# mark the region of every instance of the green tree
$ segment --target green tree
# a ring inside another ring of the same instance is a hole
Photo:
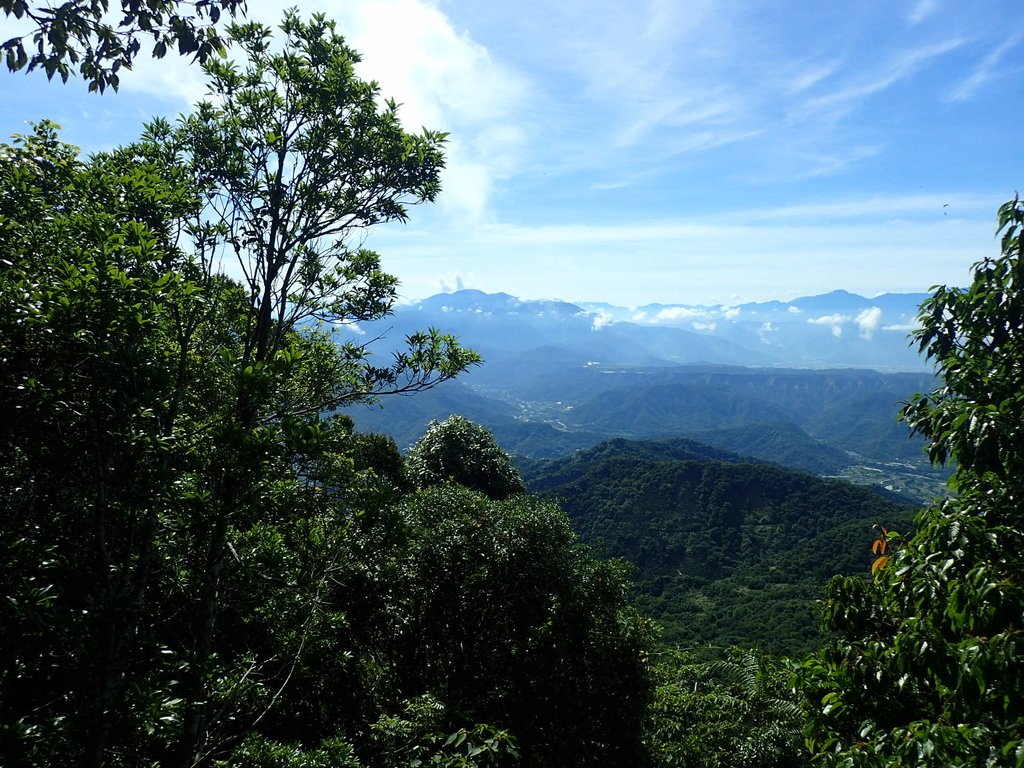
[[[506,729],[517,738],[525,764],[536,766],[636,766],[643,765],[642,724],[651,686],[646,662],[653,636],[652,624],[628,606],[630,566],[621,561],[598,561],[579,543],[567,517],[553,502],[520,494],[497,501],[449,482],[417,493],[398,506],[406,525],[407,544],[389,580],[394,589],[383,601],[391,621],[388,633],[394,667],[393,685],[405,696],[432,693],[453,712]],[[453,721],[450,731],[463,725]]]
[[[409,474],[416,485],[423,488],[446,482],[454,482],[483,493],[493,499],[501,499],[525,491],[525,487],[509,456],[499,447],[489,431],[461,416],[453,415],[441,422],[432,421],[424,435],[411,449],[408,461]]]
[[[46,126],[0,152],[6,195],[0,206],[3,398],[0,402],[4,561],[3,748],[11,764],[204,764],[230,750],[279,703],[305,653],[343,620],[322,598],[362,499],[379,487],[355,461],[349,422],[324,417],[331,409],[386,393],[416,391],[457,374],[477,358],[435,330],[414,336],[389,366],[372,364],[367,348],[333,343],[331,324],[381,317],[390,310],[396,281],[381,271],[377,255],[350,244],[366,226],[406,217],[406,205],[434,198],[441,161],[439,134],[408,135],[399,127],[394,104],[378,106],[377,89],[353,75],[355,55],[322,17],[306,23],[288,15],[283,49],[270,53],[268,29],[254,25],[231,27],[247,62],[242,70],[217,61],[208,68],[219,105],[205,104],[176,127],[158,119],[136,144],[83,161]],[[226,258],[237,259],[242,285],[216,272]]]
[[[807,765],[809,757],[802,745],[803,713],[798,700],[789,688],[790,663],[750,650],[731,649],[729,659],[712,662],[697,662],[687,653],[664,649],[655,665],[654,672],[657,681],[648,730],[652,764],[658,768],[677,766],[697,768],[796,768]]]
[[[161,665],[160,641],[145,630],[151,592],[167,582],[158,555],[160,521],[172,506],[171,475],[181,456],[173,442],[173,419],[185,396],[168,385],[185,375],[178,339],[178,317],[195,311],[201,287],[188,272],[189,258],[175,246],[170,221],[192,208],[197,200],[187,178],[173,169],[142,162],[127,168],[115,155],[100,155],[83,164],[74,148],[58,142],[54,125],[42,122],[32,134],[0,148],[0,252],[0,444],[0,579],[3,585],[2,710],[4,762],[99,764],[111,733],[124,730],[118,746],[136,749],[137,733],[125,712],[148,710],[152,724],[172,715],[168,688],[150,679]]]
[[[958,463],[952,483],[958,494],[918,514],[916,534],[885,561],[872,580],[836,579],[828,587],[824,609],[824,626],[840,638],[806,662],[797,680],[807,698],[810,717],[808,740],[821,765],[1020,766],[1024,761],[1024,584],[1024,521],[1021,508],[1024,447],[1024,397],[1019,386],[1024,368],[1024,265],[1021,261],[1024,209],[1017,198],[999,209],[1002,255],[975,264],[972,285],[966,289],[940,287],[922,307],[917,338],[924,353],[936,363],[943,380],[935,391],[915,398],[901,413],[911,427],[928,435],[933,459]]]
[[[206,270],[221,259],[236,259],[249,298],[237,349],[227,351],[233,375],[231,408],[222,415],[224,453],[210,474],[221,478],[210,490],[214,508],[207,541],[199,545],[207,553],[190,661],[192,683],[182,748],[200,743],[209,712],[202,684],[211,663],[222,566],[233,527],[248,505],[259,502],[262,451],[299,430],[315,430],[321,412],[382,394],[417,391],[457,374],[478,359],[450,338],[433,330],[409,337],[409,351],[396,353],[391,366],[371,365],[366,348],[350,343],[325,344],[328,333],[304,329],[300,335],[314,340],[315,355],[295,333],[300,329],[376,319],[391,311],[397,281],[380,269],[379,255],[360,247],[360,233],[372,225],[406,218],[408,204],[433,200],[439,190],[443,135],[427,131],[415,136],[402,130],[393,101],[381,106],[376,85],[358,80],[353,71],[358,58],[322,15],[306,23],[290,12],[282,22],[283,49],[270,48],[271,30],[259,24],[231,25],[229,33],[245,60],[242,66],[215,60],[205,65],[217,103],[204,102],[175,129],[160,120],[150,125],[143,144],[146,152],[167,152],[193,172],[204,199],[200,215],[191,224],[197,258]]]
[[[88,84],[91,91],[104,91],[107,86],[118,89],[120,69],[129,69],[147,37],[153,41],[152,56],[162,58],[170,47],[182,55],[192,55],[195,61],[205,62],[225,45],[215,26],[224,12],[233,15],[245,12],[245,0],[199,0],[193,3],[174,0],[121,0],[119,10],[112,18],[108,16],[109,2],[92,0],[67,0],[61,3],[31,3],[24,0],[0,0],[0,9],[6,16],[27,21],[33,29],[0,44],[9,71],[43,69],[51,80],[57,74],[66,82],[75,66]],[[31,36],[32,53],[26,49],[26,39]]]

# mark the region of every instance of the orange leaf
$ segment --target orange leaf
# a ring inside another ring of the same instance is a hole
[[[883,555],[877,558],[872,565],[871,572],[874,573],[886,567],[890,560],[889,556]]]

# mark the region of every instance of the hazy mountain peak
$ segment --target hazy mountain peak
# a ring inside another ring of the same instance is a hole
[[[843,289],[786,301],[775,300],[728,305],[651,304],[635,308],[620,307],[610,302],[581,302],[522,299],[504,292],[490,293],[477,289],[464,289],[449,293],[441,293],[399,308],[386,324],[391,328],[417,330],[430,325],[452,333],[493,361],[498,356],[517,355],[534,360],[537,350],[548,349],[541,357],[551,359],[553,349],[564,350],[567,362],[591,361],[601,365],[673,365],[701,363],[811,367],[854,367],[884,370],[922,370],[926,365],[907,342],[907,335],[915,326],[918,307],[928,294],[883,294],[870,299]]]
[[[571,316],[586,314],[584,309],[574,304],[557,300],[524,300],[503,292],[489,293],[475,289],[464,289],[449,293],[438,294],[408,305],[421,311],[464,312],[511,315],[516,314],[543,315],[552,314]]]

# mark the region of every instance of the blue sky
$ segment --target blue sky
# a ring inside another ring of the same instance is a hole
[[[795,297],[842,288],[868,295],[926,290],[936,283],[964,283],[973,261],[995,253],[995,208],[1024,186],[1020,131],[1024,105],[1024,17],[1016,0],[966,3],[961,0],[864,0],[857,2],[718,0],[611,2],[472,0],[305,0],[300,10],[326,12],[364,57],[361,72],[402,103],[405,122],[451,132],[444,188],[439,204],[413,209],[410,224],[379,227],[368,239],[412,299],[462,286],[530,298],[605,301],[634,306],[651,302],[721,304]],[[88,152],[131,140],[152,115],[176,116],[203,94],[202,72],[180,60],[140,61],[116,94],[89,95],[81,82],[47,83],[44,76],[4,74],[0,133],[24,131],[26,121],[50,118],[64,125],[63,137]],[[268,0],[254,0],[249,16],[275,24],[282,6]],[[15,29],[4,19],[0,36]]]

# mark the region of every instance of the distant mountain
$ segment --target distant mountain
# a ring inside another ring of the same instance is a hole
[[[922,373],[882,373],[860,370],[806,370],[700,366],[609,367],[559,362],[567,352],[547,346],[544,354],[488,363],[469,374],[414,397],[384,398],[378,405],[349,408],[359,430],[389,433],[405,449],[422,435],[430,421],[459,413],[490,429],[505,451],[528,458],[547,458],[565,455],[616,436],[643,440],[688,437],[722,450],[821,475],[842,476],[924,502],[942,493],[947,470],[929,467],[923,451],[924,441],[895,419],[900,402],[934,387],[934,376]]]
[[[388,358],[388,341],[432,326],[451,333],[482,354],[486,362],[432,392],[413,398],[384,398],[379,407],[351,409],[358,429],[391,433],[403,449],[420,437],[430,420],[460,413],[492,430],[506,451],[533,458],[561,455],[615,436],[642,439],[695,436],[714,446],[816,473],[842,475],[928,500],[941,491],[942,473],[929,469],[923,459],[923,438],[913,438],[895,418],[900,402],[935,386],[933,378],[905,338],[925,294],[886,294],[870,299],[845,291],[795,299],[728,306],[651,305],[635,309],[598,304],[524,300],[508,294],[463,289],[399,307],[386,319],[339,330],[357,343],[380,339],[369,348]]]
[[[591,384],[571,378],[565,397],[567,402],[559,418],[565,426],[634,438],[661,438],[677,435],[704,435],[769,423],[794,425],[785,434],[791,439],[814,440],[841,452],[852,451],[879,462],[920,458],[924,439],[911,437],[909,430],[896,419],[899,404],[916,392],[927,391],[935,385],[931,374],[889,374],[857,370],[807,370],[689,366],[672,368],[642,369],[605,375],[591,370]],[[547,388],[542,379],[536,385]]]
[[[780,421],[775,422],[753,422],[730,428],[714,429],[686,432],[689,437],[713,447],[787,467],[821,475],[836,475],[851,465],[850,453],[813,438],[792,422]]]
[[[927,294],[887,294],[871,299],[840,290],[818,296],[733,306],[713,305],[654,304],[630,309],[604,302],[575,303],[553,300],[524,300],[505,293],[490,294],[474,289],[436,295],[397,307],[393,315],[355,330],[371,338],[390,332],[394,338],[431,325],[452,333],[490,359],[510,361],[520,355],[535,359],[539,347],[564,350],[562,360],[611,366],[642,365],[718,364],[747,366],[854,367],[888,370],[924,370],[925,364],[908,344],[907,333],[914,325],[918,306]]]
[[[750,349],[732,340],[702,334],[692,329],[626,322],[606,323],[603,316],[566,302],[521,300],[504,293],[489,294],[473,290],[463,290],[454,293],[436,295],[415,303],[397,307],[393,315],[381,321],[365,324],[359,330],[370,338],[386,333],[397,336],[430,326],[455,334],[466,344],[481,352],[487,360],[510,361],[518,357],[536,360],[542,350],[557,350],[559,360],[583,364],[587,362],[608,365],[669,365],[691,363],[754,365],[774,364],[777,358],[760,350]]]
[[[615,440],[561,459],[528,463],[522,470],[531,491],[558,497],[585,540],[636,564],[640,607],[663,623],[666,641],[686,646],[759,646],[774,653],[799,654],[820,643],[812,606],[826,580],[836,573],[867,573],[870,563],[869,547],[875,522],[905,532],[912,523],[913,511],[865,489],[769,465],[744,463],[739,457],[685,440],[650,442]]]
[[[923,370],[928,368],[909,343],[908,334],[915,327],[919,306],[929,295],[924,293],[887,294],[866,298],[841,289],[829,293],[783,301],[774,301],[727,305],[652,304],[632,309],[619,307],[606,303],[579,303],[582,308],[602,318],[604,323],[623,322],[689,329],[705,335],[728,340],[772,358],[782,366],[857,367],[885,370]]]
[[[565,455],[598,442],[605,436],[586,430],[570,430],[557,427],[543,420],[523,418],[520,409],[506,401],[480,394],[460,381],[448,381],[433,389],[408,397],[388,397],[373,405],[357,405],[344,410],[352,418],[358,431],[388,434],[394,438],[400,449],[407,450],[423,435],[432,420],[443,420],[452,414],[459,414],[489,429],[499,444],[509,453],[532,458],[546,458]]]
[[[727,390],[713,388],[702,384],[673,381],[639,382],[634,387],[607,391],[580,405],[566,415],[566,422],[603,432],[632,436],[663,438],[699,430],[731,428],[757,422],[789,419],[787,413],[769,402],[751,396],[738,396]]]

